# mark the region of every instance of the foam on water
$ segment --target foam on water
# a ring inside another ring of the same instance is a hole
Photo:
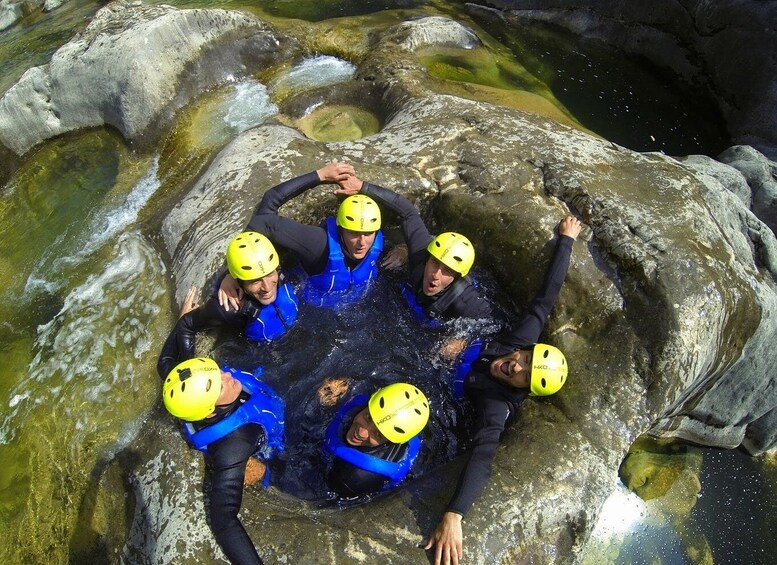
[[[76,241],[71,246],[67,233],[57,239],[40,258],[28,279],[25,288],[25,294],[29,295],[35,291],[54,292],[67,281],[62,280],[61,272],[65,268],[79,265],[85,262],[100,248],[136,221],[140,212],[160,186],[158,175],[158,157],[154,158],[148,171],[135,185],[129,193],[117,202],[111,201],[105,206],[99,208],[92,213],[89,220],[81,224],[81,229],[72,236]],[[62,247],[70,248],[71,252],[63,251]]]
[[[239,133],[263,123],[272,116],[278,113],[278,108],[270,99],[267,88],[264,84],[252,79],[248,79],[235,84],[233,92],[229,94],[225,102],[226,110],[224,122]]]
[[[26,376],[11,393],[10,409],[0,428],[0,443],[8,442],[36,404],[59,406],[58,417],[74,418],[78,430],[94,430],[109,425],[115,416],[116,404],[122,402],[122,391],[129,394],[141,384],[145,386],[148,376],[137,372],[140,362],[158,343],[160,336],[149,330],[148,321],[158,317],[165,292],[159,281],[166,268],[160,258],[137,232],[120,235],[115,245],[115,255],[104,267],[89,275],[83,284],[73,288],[65,298],[61,309],[48,323],[38,326],[34,346],[34,355]],[[86,403],[88,410],[80,408]]]
[[[351,80],[355,74],[357,68],[352,63],[332,56],[320,55],[302,61],[288,72],[271,83],[271,91],[304,90],[336,84]]]

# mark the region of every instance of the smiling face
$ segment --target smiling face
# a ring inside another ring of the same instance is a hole
[[[424,269],[422,291],[427,296],[433,296],[443,291],[455,280],[456,272],[452,270],[434,257],[430,256],[427,260]]]
[[[216,406],[228,405],[234,402],[240,394],[242,390],[242,384],[236,379],[229,372],[221,371],[221,390],[216,402]]]
[[[498,358],[493,361],[490,366],[490,373],[493,378],[517,388],[528,388],[531,381],[532,351],[523,350],[519,350],[510,354]]]
[[[388,441],[378,430],[374,423],[367,407],[357,413],[352,422],[345,435],[346,443],[351,446],[358,447],[375,447]]]
[[[359,261],[365,258],[374,242],[376,236],[376,232],[359,232],[346,229],[340,227],[340,233],[343,246],[343,250],[346,255],[352,259]]]
[[[241,286],[246,293],[255,299],[261,304],[265,306],[274,302],[276,298],[279,279],[280,276],[277,270],[261,278],[248,281],[241,281]]]

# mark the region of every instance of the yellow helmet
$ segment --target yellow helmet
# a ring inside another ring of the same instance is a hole
[[[369,399],[368,406],[370,415],[377,428],[386,439],[394,443],[402,443],[406,442],[418,434],[427,424],[430,412],[428,401],[424,394],[414,386],[406,383],[396,383],[387,386],[374,393]]]
[[[342,228],[357,232],[373,232],[379,230],[381,226],[381,215],[380,210],[376,202],[371,198],[365,195],[359,194],[355,194],[346,198],[340,205],[338,209],[336,220],[337,225]]]
[[[463,276],[467,275],[474,262],[475,256],[474,248],[468,238],[460,234],[453,232],[446,232],[437,236],[427,247],[427,251],[447,267]]]
[[[536,344],[533,350],[530,386],[532,396],[543,396],[552,395],[562,388],[566,380],[568,372],[568,366],[565,357],[561,351],[555,347],[544,344]]]
[[[235,280],[253,280],[262,278],[273,272],[279,265],[278,255],[271,241],[262,234],[255,232],[242,232],[232,239],[228,246],[226,256],[229,273]]]
[[[221,391],[221,371],[218,365],[214,360],[206,358],[193,358],[178,364],[168,375],[163,385],[163,401],[166,408],[173,416],[188,421],[198,421],[203,419],[215,410],[216,403]]]

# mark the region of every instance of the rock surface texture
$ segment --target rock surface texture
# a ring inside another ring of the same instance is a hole
[[[362,177],[403,193],[432,214],[445,229],[467,233],[478,251],[478,265],[490,271],[520,309],[538,288],[553,247],[554,227],[565,214],[579,215],[588,226],[575,246],[567,279],[543,338],[565,351],[571,367],[569,382],[555,397],[528,400],[503,438],[490,483],[466,519],[467,563],[573,563],[616,480],[618,467],[633,441],[645,432],[721,447],[743,446],[754,454],[777,447],[777,284],[777,245],[773,232],[748,209],[761,195],[748,192],[749,169],[767,166],[746,149],[731,154],[731,164],[636,153],[541,117],[428,91],[424,68],[413,58],[413,46],[435,43],[471,45],[471,35],[436,19],[426,31],[423,20],[373,37],[374,44],[356,76],[381,92],[389,120],[378,134],[354,142],[318,143],[283,125],[266,125],[246,131],[227,146],[161,222],[161,243],[171,258],[177,298],[221,265],[224,248],[268,188],[335,158],[352,162]],[[179,11],[118,3],[102,10],[87,31],[57,52],[50,65],[30,70],[0,103],[0,140],[19,154],[47,137],[85,126],[112,125],[130,140],[142,140],[168,110],[184,103],[198,88],[249,59],[256,63],[283,60],[294,40],[270,33],[260,21],[242,14],[219,11]],[[347,511],[321,510],[273,489],[247,488],[241,518],[267,563],[425,563],[419,544],[435,526],[453,485],[457,462],[388,497]],[[186,448],[161,410],[131,447],[136,462],[128,476],[107,472],[102,493],[127,490],[126,509],[115,508],[117,520],[133,515],[126,543],[110,550],[130,563],[219,563],[220,553],[206,523],[202,457]],[[336,199],[322,190],[314,207],[290,204],[283,213],[312,224],[336,209]],[[665,3],[680,15],[692,12],[678,3]],[[755,136],[759,131],[751,121],[742,125]]]
[[[31,68],[0,98],[0,143],[19,156],[41,141],[78,129],[100,126],[113,126],[129,141],[140,143],[153,142],[170,115],[194,96],[238,73],[269,64],[287,55],[288,44],[282,45],[265,24],[245,14],[221,10],[176,10],[167,6],[134,5],[128,2],[115,2],[100,10],[84,32],[58,50],[47,65]]]

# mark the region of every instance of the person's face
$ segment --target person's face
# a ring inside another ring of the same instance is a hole
[[[372,447],[380,445],[388,441],[379,431],[372,420],[367,407],[357,413],[345,435],[345,439],[348,444],[355,447]]]
[[[439,293],[448,287],[455,279],[456,273],[431,255],[426,262],[424,270],[422,291],[427,296],[433,296]]]
[[[341,228],[341,237],[343,244],[345,254],[352,259],[359,261],[365,258],[375,240],[376,232],[358,232]]]
[[[243,281],[242,286],[243,290],[249,295],[255,299],[261,304],[265,306],[274,302],[276,298],[279,279],[279,272],[276,270],[262,278],[249,281]]]
[[[516,388],[528,388],[530,384],[532,352],[525,350],[519,350],[510,354],[498,358],[493,361],[490,366],[490,372],[491,376]]]
[[[222,371],[221,374],[221,391],[216,401],[216,406],[228,405],[235,401],[242,391],[242,384],[228,372]]]

